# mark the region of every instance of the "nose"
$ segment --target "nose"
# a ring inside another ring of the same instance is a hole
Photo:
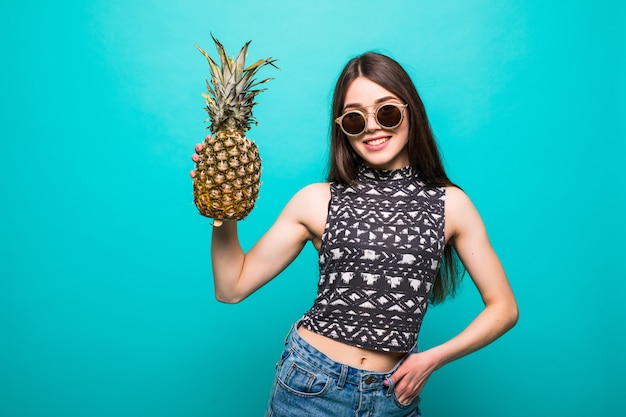
[[[367,112],[366,114],[365,112],[366,124],[366,131],[370,132],[376,130],[380,128],[380,126],[377,121],[374,112]]]

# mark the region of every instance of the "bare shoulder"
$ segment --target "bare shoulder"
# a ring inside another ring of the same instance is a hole
[[[445,233],[447,239],[451,239],[464,232],[472,230],[477,231],[484,228],[481,218],[470,197],[462,190],[455,186],[446,186],[446,199],[445,210],[446,228]]]
[[[288,205],[293,205],[300,211],[316,210],[320,207],[326,208],[329,200],[330,200],[330,187],[328,183],[313,183],[302,188],[293,196]]]
[[[313,183],[308,185],[304,187],[297,193],[307,197],[312,197],[316,199],[323,199],[330,200],[330,184],[326,182],[320,182],[318,183]]]
[[[456,186],[449,185],[451,186],[446,186],[446,210],[450,210],[452,215],[458,210],[462,211],[468,208],[473,208],[473,205],[468,195],[461,189]]]
[[[291,199],[285,209],[284,214],[290,218],[305,226],[312,235],[312,239],[315,243],[321,236],[324,230],[327,218],[328,206],[330,199],[330,187],[328,183],[314,183],[301,188]]]

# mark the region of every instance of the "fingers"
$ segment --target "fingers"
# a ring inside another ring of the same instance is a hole
[[[203,143],[199,143],[195,145],[195,151],[197,152],[201,152],[203,148]],[[210,134],[205,136],[205,141],[210,141],[210,140],[212,137],[212,135]]]
[[[194,163],[197,163],[199,160],[200,159],[198,154],[196,153],[194,153],[191,158]],[[196,170],[194,169],[195,170],[191,170],[189,174],[191,178],[195,178],[196,174]],[[200,151],[202,148],[202,146],[200,145],[196,145],[196,152],[198,152],[198,147]]]
[[[392,377],[389,377],[383,381],[385,387],[389,387],[390,385],[394,385],[394,387],[398,401],[404,405],[409,405],[418,397],[418,393],[409,391],[408,387],[401,390],[396,386],[395,382]]]
[[[422,389],[422,385],[417,375],[412,374],[408,371],[412,370],[407,365],[406,360],[389,379],[391,379],[393,384],[397,399],[401,404],[408,405],[412,403],[419,395]]]
[[[399,402],[405,405],[407,405],[411,403],[417,398],[419,394],[419,390],[415,389],[410,389],[407,387],[402,390],[398,390],[396,387],[396,395],[398,399]]]
[[[203,144],[201,143],[197,143],[194,148],[195,152],[191,157],[192,161],[196,164],[200,159],[199,153],[203,150]],[[195,178],[196,174],[196,170],[191,170],[189,174],[191,178]],[[209,140],[211,137],[211,135],[207,135],[204,140]]]
[[[408,405],[412,403],[418,396],[418,395],[414,393],[412,394],[408,394],[408,393],[404,395],[397,395],[398,399],[399,402],[404,405]]]
[[[199,143],[197,144],[196,144],[194,149],[195,151],[191,158],[194,162],[198,162],[199,160],[199,154],[202,150],[203,148],[203,144]]]

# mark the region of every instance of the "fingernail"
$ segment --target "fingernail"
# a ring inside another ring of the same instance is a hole
[[[383,383],[385,387],[389,387],[390,383],[388,379],[384,379]]]

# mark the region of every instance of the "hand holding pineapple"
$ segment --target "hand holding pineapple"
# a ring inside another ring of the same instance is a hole
[[[253,208],[259,192],[260,182],[261,161],[257,146],[244,135],[252,124],[256,124],[252,111],[255,96],[265,90],[254,88],[272,79],[268,78],[258,82],[253,78],[259,69],[267,65],[274,65],[275,60],[268,58],[262,59],[247,67],[244,67],[249,41],[244,45],[236,59],[228,57],[222,44],[213,37],[219,56],[221,67],[202,49],[196,45],[198,49],[206,58],[210,66],[211,80],[206,83],[208,93],[203,93],[209,118],[211,135],[207,135],[203,144],[197,147],[193,159],[196,164],[196,169],[192,171],[194,202],[201,215],[214,219],[214,225],[219,227],[224,219],[240,220],[246,217]]]

